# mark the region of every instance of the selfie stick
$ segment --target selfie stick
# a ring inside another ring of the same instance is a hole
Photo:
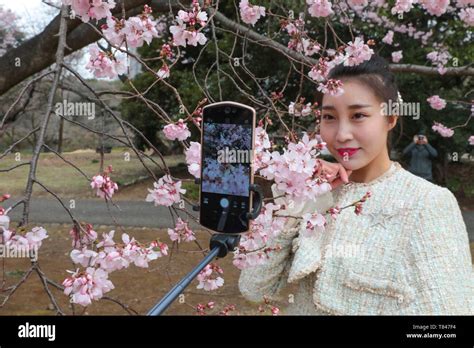
[[[240,235],[233,235],[222,233],[213,234],[210,241],[210,253],[189,273],[179,282],[148,312],[147,316],[154,316],[161,315],[184,290],[203,269],[216,257],[221,258],[225,257],[229,251],[233,251],[237,246],[240,240]],[[257,184],[251,184],[249,188],[252,191],[256,193],[256,205],[252,212],[247,212],[247,218],[250,220],[255,219],[260,213],[263,202],[263,193],[261,187]],[[198,211],[200,208],[198,204],[192,207],[194,211]],[[196,179],[195,182],[200,184],[200,179]]]

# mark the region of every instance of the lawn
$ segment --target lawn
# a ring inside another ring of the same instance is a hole
[[[42,153],[38,164],[37,179],[49,189],[63,197],[71,197],[90,198],[94,197],[89,181],[73,167],[53,153]],[[105,154],[104,166],[113,165],[112,179],[118,183],[120,189],[148,177],[148,173],[136,155],[128,149],[114,148],[111,154]],[[29,166],[25,165],[8,172],[0,172],[0,193],[9,193],[14,196],[22,195],[25,188],[29,170]],[[99,173],[99,167],[100,155],[91,150],[80,150],[62,154],[64,158],[82,170],[87,176],[91,177]],[[31,154],[21,154],[20,160],[16,161],[15,154],[11,154],[0,160],[0,170],[9,168],[18,164],[28,162],[31,158]],[[184,162],[184,155],[177,155],[164,158],[169,168]],[[157,175],[163,175],[159,168],[148,159],[143,160]],[[34,190],[34,196],[44,197],[49,194],[36,184]],[[152,158],[159,164],[162,165],[161,159],[156,156]]]

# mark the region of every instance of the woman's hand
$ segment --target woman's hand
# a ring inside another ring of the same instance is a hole
[[[353,170],[347,170],[339,163],[333,163],[322,160],[318,160],[319,164],[319,168],[317,174],[327,179],[333,189],[334,189],[341,185],[349,182],[349,177]]]

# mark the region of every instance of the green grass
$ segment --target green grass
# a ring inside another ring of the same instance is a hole
[[[92,195],[89,181],[73,167],[66,163],[54,153],[42,153],[38,164],[37,179],[49,189],[62,196],[85,196]],[[114,148],[111,154],[105,154],[104,168],[111,164],[113,168],[112,179],[121,185],[125,185],[133,182],[140,177],[146,176],[147,172],[137,157],[130,149]],[[29,166],[25,165],[8,172],[0,172],[0,193],[9,193],[13,195],[19,195],[23,193],[26,185],[29,170]],[[63,157],[78,167],[89,177],[99,174],[100,155],[92,151],[82,152],[63,153]],[[23,162],[28,162],[31,158],[31,154],[21,152],[21,161],[15,161],[15,155],[11,154],[0,160],[0,169],[5,169]],[[184,155],[166,157],[165,161],[169,167],[184,161]],[[143,160],[154,172],[159,172],[159,168],[148,159]],[[34,193],[41,194],[45,191],[35,184]],[[153,157],[157,163],[161,164],[160,157]]]

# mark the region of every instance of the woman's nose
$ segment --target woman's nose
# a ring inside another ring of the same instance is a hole
[[[337,142],[342,144],[348,141],[353,139],[351,128],[348,124],[341,122],[337,131],[336,138],[336,140]]]

